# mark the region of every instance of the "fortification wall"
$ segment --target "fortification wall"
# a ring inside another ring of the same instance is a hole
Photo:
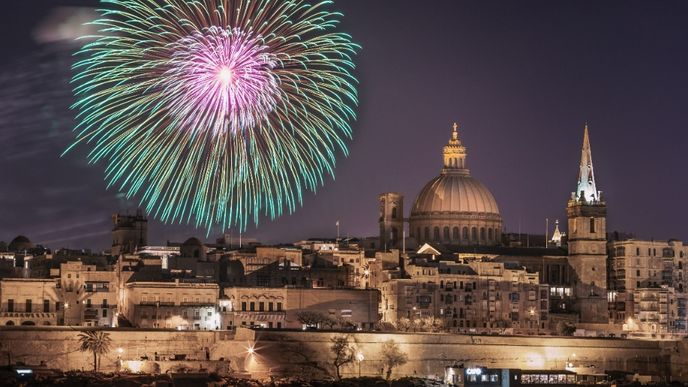
[[[567,363],[573,363],[575,367],[595,367],[599,370],[616,370],[659,375],[672,375],[678,380],[688,380],[688,356],[688,343],[676,342],[657,342],[617,339],[534,337],[473,336],[441,334],[385,333],[357,333],[350,335],[357,349],[363,356],[363,361],[344,367],[343,376],[356,376],[359,372],[363,375],[382,375],[381,343],[393,339],[408,356],[408,363],[394,371],[394,376],[442,377],[445,365],[462,364],[467,366],[505,367],[527,369],[563,369]],[[154,362],[156,355],[160,362],[169,360],[175,355],[186,355],[186,359],[205,363],[204,368],[222,370],[259,378],[265,377],[270,374],[305,377],[321,377],[334,374],[331,365],[330,338],[343,333],[280,331],[256,331],[240,328],[235,332],[215,331],[109,330],[113,349],[101,360],[101,371],[116,371],[118,356],[123,361],[148,359]],[[78,330],[53,327],[14,327],[0,329],[0,364],[6,364],[9,355],[13,360],[31,364],[45,362],[48,367],[68,370],[93,368],[91,354],[79,351]]]

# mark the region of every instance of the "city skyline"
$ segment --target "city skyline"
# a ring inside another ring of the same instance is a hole
[[[461,125],[461,137],[469,152],[468,167],[495,195],[508,232],[544,233],[545,218],[564,220],[566,201],[574,188],[583,124],[589,123],[598,184],[609,205],[609,231],[629,232],[645,238],[684,239],[688,228],[676,214],[682,207],[681,150],[688,142],[688,136],[681,128],[687,78],[681,69],[688,56],[678,49],[686,33],[681,21],[688,8],[679,2],[672,8],[637,2],[604,4],[580,3],[561,7],[539,2],[498,7],[440,2],[420,9],[409,2],[395,2],[398,12],[388,13],[390,3],[337,2],[346,16],[342,27],[364,46],[357,61],[361,100],[349,158],[339,155],[335,181],[328,177],[316,194],[305,194],[303,207],[272,222],[263,218],[258,229],[250,229],[245,235],[268,243],[289,242],[309,237],[335,237],[337,220],[343,236],[374,236],[377,232],[377,194],[390,191],[402,192],[410,203],[426,181],[441,170],[440,151],[455,120]],[[44,109],[45,117],[21,118],[18,112],[4,109],[2,115],[9,152],[2,157],[8,183],[0,192],[8,204],[2,212],[7,221],[0,229],[0,239],[8,242],[19,233],[47,246],[103,249],[109,247],[110,213],[126,210],[135,211],[135,204],[118,199],[115,190],[106,191],[101,176],[102,165],[86,170],[83,152],[58,159],[60,151],[72,138],[69,118],[56,120]],[[17,7],[18,42],[3,42],[2,50],[14,54],[3,69],[5,83],[24,64],[40,50],[26,48],[32,32],[51,9],[34,14],[30,7]],[[164,226],[154,220],[150,226],[152,244],[185,240],[187,236],[205,237],[205,231],[182,226]],[[1,97],[21,100],[28,91],[12,89]],[[37,97],[71,96],[68,85],[63,89]],[[418,25],[413,29],[395,29],[409,19]],[[38,131],[48,123],[54,126],[47,137]],[[64,1],[62,5],[89,5],[88,1]],[[71,99],[47,105],[69,105]],[[43,66],[54,59],[40,56]],[[211,240],[221,231],[213,229]],[[433,30],[433,39],[423,38]],[[47,87],[60,88],[59,81]]]

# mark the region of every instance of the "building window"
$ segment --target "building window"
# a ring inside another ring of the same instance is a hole
[[[477,227],[472,227],[471,232],[471,238],[473,241],[477,241],[478,237]]]
[[[268,311],[273,311],[273,302],[269,302],[268,305]]]
[[[59,302],[55,302],[55,310],[56,312],[60,310],[61,306],[61,302],[57,301]]]
[[[450,228],[445,226],[443,230],[443,236],[445,241],[449,241],[450,239]]]
[[[641,275],[640,270],[637,270],[636,273],[637,277],[640,277]]]
[[[246,302],[242,302],[241,305],[241,309],[242,311],[246,311],[247,309],[247,304]]]
[[[463,227],[462,238],[464,240],[468,240],[469,236],[468,229],[468,227]]]
[[[102,309],[102,316],[103,318],[107,318],[108,314],[108,310],[106,309]]]
[[[265,307],[264,302],[260,301],[262,302],[259,302],[259,311],[264,311],[265,309]]]
[[[639,256],[640,256],[640,248],[636,248],[636,255]]]
[[[453,240],[458,241],[460,239],[459,232],[459,228],[457,227],[453,227],[452,238]]]
[[[250,302],[249,307],[250,307],[250,311],[255,311],[255,302]]]
[[[484,227],[481,227],[480,230],[480,238],[483,242],[486,238],[486,231]]]
[[[102,302],[102,308],[108,308],[108,303],[107,299],[103,299]]]
[[[488,229],[488,239],[489,241],[493,241],[494,237],[493,233],[493,229],[489,228],[491,229]]]
[[[31,299],[27,299],[25,303],[25,312],[32,312],[32,301]]]
[[[397,217],[397,208],[395,207],[393,208],[392,209],[392,219],[396,219]]]
[[[277,302],[276,308],[277,306],[277,311],[282,311],[282,304],[281,302]]]
[[[440,231],[439,227],[434,227],[433,232],[433,241],[439,241],[440,239]]]
[[[7,304],[7,311],[10,312],[14,312],[14,300],[12,299],[8,299]]]
[[[87,299],[86,304],[86,305],[89,309],[92,305],[91,299]]]
[[[596,218],[592,217],[590,219],[590,233],[594,233],[596,232],[595,227],[595,219]]]
[[[430,239],[430,231],[429,227],[425,227],[424,232],[424,240],[426,240],[426,241]]]

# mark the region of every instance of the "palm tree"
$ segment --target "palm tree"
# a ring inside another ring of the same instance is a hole
[[[112,341],[109,333],[101,331],[84,331],[78,335],[80,344],[79,350],[83,352],[89,351],[93,353],[93,362],[94,372],[97,372],[99,362],[98,361],[98,356],[101,356],[109,352]]]

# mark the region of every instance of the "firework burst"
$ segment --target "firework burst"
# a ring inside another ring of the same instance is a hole
[[[209,229],[213,226],[245,228],[251,218],[256,225],[261,214],[273,218],[300,205],[304,190],[314,190],[323,183],[325,174],[333,174],[337,152],[347,153],[345,141],[350,138],[357,100],[352,59],[358,48],[349,35],[335,31],[341,14],[328,10],[331,0],[312,4],[301,0],[102,0],[101,17],[93,23],[100,27],[100,33],[78,53],[83,57],[75,66],[74,83],[79,122],[75,144],[89,143],[89,161],[106,163],[106,181],[130,197],[137,197],[148,212],[166,222],[189,222]]]

